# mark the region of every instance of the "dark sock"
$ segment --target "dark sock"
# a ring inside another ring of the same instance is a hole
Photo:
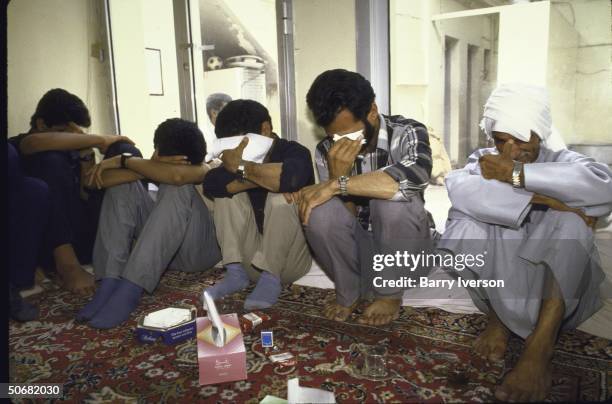
[[[125,279],[120,279],[116,288],[102,308],[98,311],[88,324],[93,328],[106,329],[113,328],[119,325],[129,319],[130,315],[137,307],[142,294],[143,288]]]
[[[244,289],[249,286],[249,279],[245,269],[244,269],[240,263],[226,264],[226,273],[223,279],[205,290],[207,291],[214,300],[217,300]]]
[[[39,313],[39,308],[27,302],[22,298],[18,289],[9,286],[10,316],[13,320],[23,322],[32,321],[38,319]]]
[[[271,307],[276,303],[282,289],[280,279],[276,276],[266,271],[263,271],[255,288],[247,297],[244,304],[244,308],[247,310],[263,309]]]
[[[103,278],[100,283],[91,301],[78,312],[76,316],[76,322],[85,322],[91,320],[94,316],[106,303],[121,280],[114,278]]]

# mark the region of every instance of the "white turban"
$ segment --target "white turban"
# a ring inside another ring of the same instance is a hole
[[[548,92],[544,87],[515,83],[511,84],[502,84],[491,93],[484,107],[483,117],[480,126],[489,138],[492,138],[492,132],[495,131],[507,133],[520,140],[529,142],[532,129],[544,142],[552,133],[552,123]]]

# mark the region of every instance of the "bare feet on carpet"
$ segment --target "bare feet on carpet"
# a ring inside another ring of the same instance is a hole
[[[364,310],[364,313],[359,317],[358,322],[362,324],[379,326],[388,324],[398,318],[401,306],[401,299],[389,298],[378,298]]]
[[[352,305],[348,307],[339,304],[335,302],[333,302],[324,307],[323,312],[325,316],[329,319],[337,321],[346,321],[352,313],[356,307],[358,303],[357,301]]]
[[[95,292],[95,286],[94,277],[79,265],[66,265],[68,266],[58,267],[57,271],[60,277],[64,288],[71,292],[75,293],[82,296],[87,296]]]
[[[488,318],[488,323],[485,329],[477,338],[474,342],[473,347],[474,353],[490,362],[497,362],[503,360],[506,350],[508,342],[510,336],[510,332],[506,326],[501,322],[492,309]]]
[[[504,401],[525,402],[531,401],[540,402],[544,400],[550,393],[552,383],[551,360],[553,352],[553,344],[541,343],[530,337],[526,341],[526,346],[516,365],[505,377],[502,383],[495,392],[495,397],[500,400]]]

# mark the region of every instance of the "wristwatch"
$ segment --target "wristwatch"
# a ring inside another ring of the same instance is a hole
[[[521,180],[520,176],[523,169],[523,163],[515,161],[514,164],[512,174],[512,186],[515,188],[520,188],[522,187]]]
[[[338,178],[338,182],[340,190],[342,196],[346,196],[348,195],[347,186],[349,179],[349,177],[347,176],[341,176],[339,177]]]
[[[238,166],[237,170],[236,171],[236,175],[239,182],[244,182],[246,179],[245,166],[245,162],[243,161],[241,161]]]
[[[120,167],[124,169],[128,167],[126,167],[126,160],[134,156],[133,155],[132,153],[122,153],[121,156],[120,163]]]

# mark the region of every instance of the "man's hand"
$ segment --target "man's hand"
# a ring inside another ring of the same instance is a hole
[[[102,176],[103,172],[109,169],[115,169],[120,168],[121,164],[121,157],[122,156],[118,155],[111,158],[103,160],[88,170],[86,174],[87,178],[88,178],[87,183],[91,188],[95,186],[98,190],[103,188],[103,181]]]
[[[343,138],[333,144],[329,150],[327,155],[327,159],[330,179],[334,179],[343,176],[349,176],[356,158],[362,146],[361,141],[364,136],[360,136],[357,140],[351,140],[347,138]]]
[[[236,148],[223,151],[221,158],[223,165],[225,169],[232,173],[236,173],[239,165],[242,160],[242,156],[245,149],[249,141],[248,137],[244,137]]]
[[[495,179],[504,182],[512,183],[512,174],[514,166],[514,163],[511,156],[512,148],[514,143],[512,139],[505,143],[501,154],[497,155],[484,155],[479,160],[482,176],[486,179]]]
[[[565,211],[574,213],[581,217],[585,222],[588,227],[595,228],[598,218],[586,215],[583,210],[578,208],[574,208],[570,207],[564,203],[554,198],[539,194],[535,193],[532,198],[531,203],[534,204],[538,204],[547,206],[552,209],[560,211]]]
[[[326,182],[302,188],[297,194],[297,200],[299,204],[299,213],[303,224],[307,226],[312,209],[328,201],[339,192],[339,188],[337,180],[330,180]],[[295,195],[292,199],[296,200]]]
[[[101,153],[105,154],[108,148],[113,144],[117,142],[122,142],[129,143],[133,145],[136,144],[132,140],[125,136],[117,135],[97,135],[101,137],[100,138],[100,144],[99,142],[98,147]]]

